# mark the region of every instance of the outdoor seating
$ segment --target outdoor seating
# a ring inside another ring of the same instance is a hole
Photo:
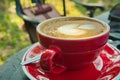
[[[9,17],[6,13],[1,15],[3,16],[7,16],[8,22],[7,20],[8,23],[12,22],[15,26],[13,26],[10,24],[6,24],[6,22],[4,23],[6,28],[7,29],[4,28],[0,29],[1,30],[5,29],[3,30],[8,30],[13,33],[9,34],[8,31],[4,31],[6,33],[5,39],[0,36],[1,40],[1,45],[4,48],[0,48],[2,53],[3,52],[4,52],[3,56],[0,56],[2,61],[3,60],[4,60],[4,64],[0,67],[0,80],[104,80],[120,80],[120,11],[120,3],[116,2],[118,3],[115,6],[111,7],[105,12],[101,13],[101,14],[94,17],[95,10],[100,8],[96,8],[95,5],[91,7],[89,6],[92,6],[88,4],[84,4],[81,2],[77,3],[77,5],[82,5],[91,12],[89,16],[99,20],[102,22],[106,23],[107,26],[107,23],[110,27],[110,33],[109,38],[107,44],[105,44],[101,51],[96,60],[95,60],[88,66],[82,67],[84,68],[69,71],[69,69],[64,72],[60,74],[52,74],[48,72],[43,71],[39,64],[41,64],[39,60],[29,64],[24,65],[23,66],[21,62],[29,60],[34,57],[38,56],[40,58],[39,54],[45,54],[43,53],[46,48],[45,48],[41,46],[43,45],[38,42],[37,43],[36,30],[36,26],[43,21],[50,18],[55,17],[62,16],[66,16],[66,13],[65,0],[61,0],[63,5],[63,15],[59,14],[57,10],[50,4],[46,4],[45,0],[28,0],[31,3],[35,4],[33,5],[27,5],[27,7],[24,7],[24,4],[20,4],[21,0],[14,0],[16,1],[16,11],[19,17],[22,18],[25,24],[25,28],[28,33],[30,37],[30,39],[33,44],[21,46],[20,40],[23,43],[25,43],[29,40],[22,40],[24,35],[19,35],[19,33],[14,33],[19,30],[17,29],[16,28],[17,26],[11,18],[13,18],[14,14],[12,12],[13,16]],[[53,69],[57,67],[56,71],[57,72],[59,66],[65,68],[67,68],[58,64],[54,64],[52,61],[61,63],[63,61],[58,59],[63,57],[61,57],[62,50],[59,48],[55,48],[58,46],[52,45],[51,45],[48,51],[48,55],[49,57],[49,52],[55,54],[55,52],[50,50],[55,49],[53,50],[57,51],[57,55],[51,57],[56,57],[56,59],[52,59],[51,62],[47,61],[44,64],[48,64],[53,63],[49,66]],[[100,41],[104,38],[100,37],[101,40],[97,41],[92,42],[98,44],[100,43]],[[3,23],[7,19],[1,18],[3,22],[1,22],[1,28]],[[12,26],[15,30],[15,32],[9,30],[12,28],[8,26]],[[71,57],[67,57],[72,59],[69,63],[76,58],[73,59],[73,55],[70,54]],[[74,43],[72,41],[71,45],[67,45],[68,46],[73,47]],[[4,40],[6,45],[2,45],[2,40]],[[66,45],[63,43],[58,41],[60,45]],[[87,38],[91,40],[94,38],[97,38],[97,36],[96,36],[92,38]],[[17,39],[13,39],[13,37],[20,37],[22,37]],[[71,49],[67,47],[64,47],[67,49],[71,51]],[[101,10],[102,9],[104,9],[104,6],[101,6]],[[78,52],[76,57],[79,58],[78,53],[80,52]],[[95,47],[94,46],[93,44],[90,48],[91,48]],[[47,66],[49,65],[45,65],[46,69],[48,69]],[[80,41],[76,39],[76,43]],[[86,39],[82,39],[83,43]],[[74,1],[81,1],[79,0],[71,0]],[[15,20],[18,19],[15,15]],[[15,36],[12,35],[12,34],[18,34]],[[13,36],[9,37],[7,35],[11,35]],[[7,57],[10,57],[7,59],[3,59]],[[8,39],[11,42],[7,42]],[[78,45],[76,49],[79,49]],[[6,56],[6,54],[9,54],[9,56]],[[14,51],[11,55],[12,50]],[[75,62],[75,63],[80,61],[79,60]],[[23,2],[27,0],[22,0]],[[46,60],[49,60],[47,57]],[[8,50],[6,53],[6,49]],[[59,51],[60,49],[60,53],[59,55]],[[52,67],[55,65],[56,67]],[[0,35],[4,35],[4,32],[3,34]],[[88,52],[86,51],[87,52],[82,52],[84,53]],[[82,55],[84,54],[79,53]],[[88,54],[90,57],[91,55]],[[86,55],[85,58],[83,59],[86,59]],[[53,43],[55,43],[54,40]],[[81,46],[84,47],[84,46],[85,45]],[[56,1],[58,0],[53,0]],[[91,10],[94,9],[93,11]],[[85,44],[88,45],[90,44]],[[83,50],[82,48],[81,51]],[[92,50],[95,51],[97,50]]]
[[[103,4],[95,3],[84,2],[81,0],[70,0],[72,1],[79,5],[81,5],[88,10],[86,11],[89,11],[89,17],[94,17],[94,14],[97,9],[101,9],[99,10],[104,11],[105,8]],[[89,1],[90,1],[91,0],[89,0]]]
[[[27,4],[28,7],[23,7],[25,4],[25,2],[23,6],[20,1],[21,0],[15,0],[16,2],[16,11],[19,17],[20,17],[24,20],[25,26],[25,28],[29,35],[31,42],[33,43],[37,42],[36,30],[36,26],[41,22],[44,20],[55,17],[57,17],[61,16],[57,10],[50,4],[46,4],[45,1],[46,0],[29,0],[31,3],[29,5]],[[64,12],[62,16],[65,16],[66,15],[65,6],[65,0],[61,0],[64,2],[62,2],[63,4],[63,10]],[[30,5],[32,4],[36,4],[34,6]],[[24,1],[28,2],[26,0]]]
[[[18,52],[15,53],[15,55],[11,56],[0,69],[0,79],[3,80],[31,80],[27,77],[29,76],[24,75],[26,74],[24,73],[22,68],[23,68],[21,64],[21,59],[22,61],[24,54],[25,56],[26,51],[28,54],[28,49],[29,51],[31,47],[35,45],[36,44],[33,44],[23,49]],[[101,20],[107,23],[109,21],[108,18],[109,14],[105,12],[106,13],[102,13],[104,14],[97,16],[99,17],[94,17]],[[120,50],[120,45],[117,44],[120,44],[120,41],[115,41],[111,44],[113,45]],[[116,62],[118,58],[119,60],[119,57],[117,57],[118,55],[116,56],[115,54],[113,57],[112,58],[109,54],[107,58],[104,56],[106,55],[102,55],[107,59],[108,62],[108,57],[111,57],[112,60],[116,60]],[[116,53],[120,51],[117,51],[116,50],[117,49],[112,49],[108,47],[105,49],[110,50],[110,54],[113,54],[113,50],[115,50],[116,51],[115,53],[116,55]],[[119,71],[118,68],[119,70],[119,65],[115,65],[114,67],[110,66],[112,67],[110,68],[115,68],[111,70],[115,70]],[[118,76],[114,76],[117,78],[114,80],[119,80],[120,78],[119,74]],[[39,51],[38,49],[40,48],[36,47],[36,50],[33,50],[37,52]],[[110,74],[115,74],[113,73],[109,72],[111,73]],[[108,70],[109,65],[107,68]],[[107,75],[109,76],[109,74],[106,74]],[[95,68],[91,69],[94,70],[94,69]],[[41,78],[44,79],[44,77]],[[89,70],[88,68],[87,70]],[[107,20],[104,20],[105,19]]]
[[[110,33],[110,37],[108,37],[112,40],[114,40],[114,43],[117,48],[120,48],[120,41],[119,43],[120,37],[120,2],[118,3],[113,7],[111,8],[109,17],[107,18],[110,20],[109,24],[111,29]]]
[[[37,39],[36,32],[36,26],[44,20],[55,17],[64,16],[66,16],[66,9],[65,0],[61,0],[61,1],[63,5],[62,8],[63,6],[63,15],[59,14],[59,13],[51,4],[47,4],[46,5],[45,0],[29,0],[29,1],[30,4],[24,4],[26,3],[22,4],[21,1],[22,0],[15,0],[16,4],[16,11],[19,17],[20,17],[24,20],[25,28],[29,35],[31,42],[34,43],[38,41]],[[104,10],[104,6],[103,5],[93,4],[83,3],[77,0],[71,0],[78,4],[82,5],[84,7],[90,12],[89,15],[91,17],[93,17],[96,9],[98,8],[102,10]],[[24,5],[27,5],[27,7],[24,7]],[[23,1],[26,2],[28,1],[28,0]],[[34,5],[30,5],[32,4],[36,4]]]

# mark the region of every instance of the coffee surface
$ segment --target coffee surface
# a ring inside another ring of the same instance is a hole
[[[72,39],[77,38],[84,38],[94,36],[99,34],[103,32],[104,32],[105,28],[102,24],[96,21],[89,20],[85,19],[66,19],[62,18],[64,19],[59,19],[51,21],[50,21],[46,23],[41,26],[41,31],[46,34],[50,36],[61,38],[68,38]]]

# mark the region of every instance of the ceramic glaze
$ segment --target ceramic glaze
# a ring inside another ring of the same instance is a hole
[[[74,71],[66,71],[62,73],[57,75],[53,74],[48,74],[43,72],[41,68],[40,70],[40,66],[39,63],[34,63],[23,66],[23,69],[25,73],[30,79],[35,80],[119,80],[120,78],[120,51],[115,48],[112,46],[108,44],[104,47],[104,48],[102,52],[100,54],[97,59],[93,61],[93,63],[83,69],[78,70]],[[38,43],[37,43],[30,49],[28,49],[28,50],[25,55],[24,54],[23,61],[24,61],[29,58],[32,57],[33,57],[39,54],[43,49],[43,47]]]

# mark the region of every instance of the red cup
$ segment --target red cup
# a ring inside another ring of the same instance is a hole
[[[45,49],[44,53],[43,53],[41,58],[40,61],[40,65],[43,70],[43,71],[58,74],[65,71],[66,70],[76,70],[81,69],[86,67],[90,64],[97,58],[99,54],[102,50],[107,42],[109,35],[110,27],[105,23],[99,20],[93,18],[83,17],[56,17],[58,18],[49,19],[41,23],[37,26],[37,33],[38,39],[40,43]],[[50,21],[59,19],[62,18],[60,19],[69,18],[81,19],[88,20],[99,23],[106,27],[106,30],[103,32],[97,35],[86,38],[78,39],[66,39],[53,37],[46,34],[41,31],[40,28],[44,23],[48,23]]]

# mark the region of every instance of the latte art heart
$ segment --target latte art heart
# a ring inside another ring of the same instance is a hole
[[[78,29],[79,27],[78,28],[79,24],[69,24],[67,25],[62,26],[57,29],[58,31],[59,32],[66,35],[81,35],[87,33],[85,32],[87,31]]]

